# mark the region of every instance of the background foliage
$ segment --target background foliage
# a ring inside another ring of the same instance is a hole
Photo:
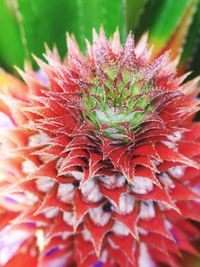
[[[99,29],[102,24],[108,36],[118,27],[121,34],[122,41],[124,41],[130,29],[135,34],[137,39],[143,32],[148,31],[150,36],[150,42],[156,45],[154,51],[160,50],[166,46],[175,35],[176,37],[177,50],[183,45],[181,61],[182,66],[194,70],[194,75],[200,74],[200,64],[198,59],[200,55],[200,33],[200,0],[181,0],[177,1],[171,0],[49,0],[0,0],[0,62],[1,66],[13,72],[13,65],[23,66],[25,59],[31,62],[31,53],[41,56],[44,51],[44,44],[46,42],[51,47],[56,44],[62,57],[66,52],[65,36],[66,32],[74,33],[78,42],[83,50],[85,46],[85,37],[91,40],[92,33],[92,28]]]

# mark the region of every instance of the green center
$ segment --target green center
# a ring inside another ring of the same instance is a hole
[[[100,81],[98,77],[93,81],[94,86],[90,90],[88,94],[83,94],[82,98],[85,111],[84,113],[84,117],[91,121],[100,130],[104,125],[104,135],[109,138],[119,139],[124,141],[128,140],[125,134],[127,127],[130,131],[134,131],[137,128],[139,124],[149,112],[151,108],[151,104],[148,95],[150,85],[143,80],[139,71],[135,72],[123,71],[120,79],[116,79],[118,70],[113,68],[104,70],[107,76],[103,81]]]

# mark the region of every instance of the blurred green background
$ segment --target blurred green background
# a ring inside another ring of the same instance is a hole
[[[176,1],[172,0],[0,0],[0,66],[10,71],[13,71],[13,64],[23,68],[24,60],[32,62],[31,53],[33,53],[40,57],[44,51],[44,44],[46,42],[51,47],[56,44],[62,57],[66,52],[66,43],[65,39],[66,32],[74,33],[79,44],[84,51],[85,45],[85,38],[91,40],[92,34],[92,28],[99,30],[100,26],[103,26],[108,36],[118,27],[121,34],[122,41],[124,41],[127,35],[130,30],[134,33],[137,39],[143,32],[148,31],[150,36],[150,42],[156,44],[155,49],[162,50],[170,41],[174,36],[178,36],[176,42],[180,43],[178,47],[179,51],[183,45],[181,61],[182,67],[193,70],[195,75],[200,74],[200,65],[199,61],[200,53],[200,0],[180,0]]]

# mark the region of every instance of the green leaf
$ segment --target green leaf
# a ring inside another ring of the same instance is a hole
[[[25,55],[25,51],[22,42],[20,33],[20,29],[18,26],[18,20],[15,11],[15,6],[13,6],[11,1],[1,0],[0,3],[0,26],[1,24],[0,31],[0,59],[1,63],[4,68],[12,68],[13,65],[17,65],[21,67],[23,66],[23,63]]]
[[[147,0],[98,0],[2,0],[0,3],[0,24],[5,26],[1,28],[0,46],[1,50],[0,59],[6,66],[10,67],[15,64],[21,67],[25,58],[30,61],[32,52],[41,58],[44,49],[44,43],[51,47],[56,44],[61,55],[64,56],[66,52],[66,45],[65,36],[67,32],[74,34],[82,50],[85,48],[85,38],[92,39],[92,29],[94,28],[98,31],[102,25],[108,37],[118,28],[124,41],[127,35],[127,31],[131,30],[135,26]],[[10,10],[6,3],[12,3],[13,10]],[[6,32],[6,36],[2,37],[4,32]]]
[[[174,0],[164,0],[162,6],[162,8],[159,13],[157,17],[155,22],[150,29],[150,35],[152,40],[159,41],[165,44],[170,37],[171,37],[179,22],[184,13],[184,12],[189,4],[189,0],[180,0],[175,2]]]
[[[171,38],[175,36],[174,41],[176,46],[180,48],[179,46],[183,45],[184,40],[187,34],[188,27],[191,20],[198,0],[181,0],[177,1],[171,0],[163,0],[161,1],[149,0],[145,11],[142,16],[140,20],[140,24],[138,27],[136,32],[137,36],[142,34],[145,31],[149,31],[149,35],[150,43],[154,45],[154,54],[156,55],[158,54],[167,47],[169,41],[171,41]],[[176,39],[176,34],[180,36]]]
[[[92,28],[96,28],[98,31],[102,24],[106,30],[107,36],[115,32],[117,25],[122,33],[123,21],[123,1],[119,0],[112,1],[104,0],[58,0],[54,1],[44,0],[18,0],[18,11],[23,19],[22,24],[27,42],[28,50],[40,56],[44,50],[44,42],[46,42],[51,48],[53,44],[56,44],[62,56],[66,53],[66,43],[65,38],[66,32],[73,33],[82,49],[85,49],[85,38],[91,40],[92,34]]]
[[[184,68],[192,70],[194,70],[193,76],[200,74],[200,65],[199,61],[200,53],[200,1],[198,1],[197,10],[196,8],[196,13],[194,14],[194,18],[192,23],[189,29],[189,32],[186,40],[181,58],[181,67]]]
[[[92,40],[92,28],[99,30],[100,26],[104,26],[107,36],[110,36],[115,30],[118,27],[124,42],[128,33],[132,29],[136,29],[137,36],[145,31],[149,30],[150,34],[150,42],[156,44],[157,50],[160,51],[172,37],[191,2],[199,0],[181,0],[177,1],[171,0],[79,0],[0,0],[0,22],[2,26],[0,29],[0,62],[6,67],[11,69],[14,64],[21,67],[25,58],[30,60],[32,52],[40,57],[44,51],[44,45],[45,41],[51,48],[55,43],[62,57],[66,52],[66,45],[65,38],[66,32],[74,33],[82,50],[85,48],[85,37]],[[195,32],[190,34],[189,42],[185,47],[184,54],[186,58],[195,41],[199,18],[196,23]]]
[[[191,0],[179,22],[179,23],[175,31],[169,41],[165,49],[171,49],[171,53],[170,54],[171,58],[174,58],[182,54],[183,48],[184,45],[187,40],[187,38],[190,26],[194,16],[194,14],[197,9],[197,4],[199,0]]]
[[[73,33],[83,51],[85,47],[85,38],[92,39],[92,29],[95,28],[99,30],[102,25],[106,32],[107,36],[112,35],[118,26],[120,32],[125,38],[127,34],[127,21],[125,9],[129,7],[129,0],[117,0],[113,1],[107,0],[0,0],[0,21],[3,26],[0,30],[0,61],[6,66],[11,68],[13,64],[15,64],[21,67],[25,58],[30,61],[31,53],[33,53],[40,57],[44,51],[44,43],[47,43],[51,47],[56,44],[61,55],[64,56],[66,52],[66,32]],[[11,3],[11,8],[8,7],[7,3]]]
[[[126,0],[126,16],[125,16],[127,19],[127,32],[131,31],[129,30],[133,30],[137,27],[139,20],[140,17],[144,11],[148,0]]]

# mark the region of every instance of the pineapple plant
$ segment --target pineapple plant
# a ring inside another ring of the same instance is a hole
[[[82,52],[73,35],[67,34],[67,54],[63,60],[56,48],[50,49],[46,46],[44,60],[34,56],[38,69],[34,69],[28,61],[25,66],[25,71],[18,69],[22,80],[2,70],[0,74],[0,152],[0,181],[1,215],[0,230],[0,265],[8,267],[17,266],[59,267],[88,266],[126,266],[141,267],[164,266],[180,267],[185,265],[180,259],[184,252],[197,256],[198,250],[200,211],[199,193],[200,173],[199,167],[200,155],[200,124],[195,120],[199,107],[199,78],[189,79],[184,57],[180,54],[183,46],[183,56],[187,51],[185,39],[195,13],[198,1],[191,1],[186,7],[182,18],[168,42],[159,42],[153,49],[155,26],[149,36],[146,32],[136,41],[134,35],[130,33],[123,44],[120,40],[120,30],[116,30],[110,37],[106,37],[103,27],[98,34],[94,29],[92,42],[86,41],[86,51]]]

